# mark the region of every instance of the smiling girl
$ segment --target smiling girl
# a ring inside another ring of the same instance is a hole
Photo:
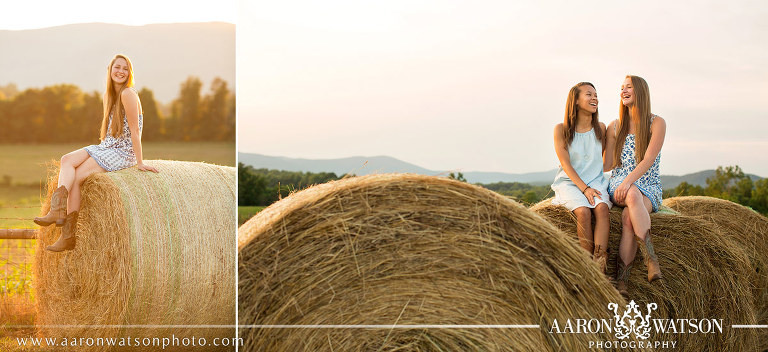
[[[94,173],[115,171],[136,165],[139,170],[158,172],[156,168],[143,164],[143,158],[141,140],[143,121],[141,104],[134,86],[133,66],[127,56],[118,54],[110,62],[107,73],[107,87],[103,100],[103,115],[100,138],[102,143],[93,145],[68,153],[61,158],[57,188],[52,196],[50,210],[47,215],[35,218],[34,222],[42,226],[52,225],[63,226],[61,237],[53,244],[45,249],[56,252],[73,249],[75,245],[75,232],[80,204],[80,187],[84,179]]]
[[[552,187],[555,193],[553,204],[563,205],[577,216],[577,233],[581,247],[593,255],[593,259],[604,273],[606,268],[609,227],[609,210],[611,205],[607,190],[608,182],[604,176],[602,158],[605,147],[605,125],[598,121],[597,95],[594,85],[588,82],[581,82],[572,87],[567,97],[564,122],[556,125],[554,131],[554,140],[555,150],[561,165]],[[592,218],[593,214],[595,218],[595,228],[592,232]]]
[[[624,207],[622,214],[622,236],[619,248],[619,260],[617,260],[617,289],[625,296],[629,272],[635,257],[638,246],[633,238],[637,237],[647,250],[646,261],[649,282],[662,278],[660,267],[651,241],[650,228],[650,213],[659,210],[662,191],[659,171],[660,155],[666,132],[666,124],[664,119],[651,113],[649,87],[642,77],[627,75],[622,85],[619,119],[612,122],[608,127],[606,152],[604,156],[604,166],[606,170],[613,169],[609,184],[609,192],[615,204]]]

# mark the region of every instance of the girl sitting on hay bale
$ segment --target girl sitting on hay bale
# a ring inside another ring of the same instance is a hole
[[[555,193],[553,204],[563,205],[575,214],[578,222],[577,233],[581,247],[593,255],[593,259],[605,274],[608,255],[606,251],[609,232],[609,210],[611,205],[607,190],[608,182],[603,173],[602,155],[605,149],[605,124],[598,122],[598,101],[595,88],[590,82],[581,82],[571,88],[567,98],[564,122],[555,126],[554,135],[555,150],[561,166],[551,187]],[[594,212],[596,222],[593,234],[591,217]]]
[[[637,76],[627,75],[622,86],[619,118],[608,125],[607,142],[604,164],[606,170],[613,169],[608,190],[615,204],[625,207],[622,213],[622,236],[619,247],[619,260],[617,260],[617,289],[626,296],[627,279],[637,250],[637,244],[634,239],[636,235],[646,248],[646,263],[648,270],[648,280],[653,281],[662,277],[657,257],[652,245],[650,231],[650,213],[660,210],[662,191],[659,172],[660,154],[665,135],[666,125],[662,118],[651,113],[649,88],[645,80]]]
[[[143,164],[141,140],[143,121],[141,103],[134,87],[134,78],[132,65],[128,57],[118,54],[111,61],[108,67],[107,86],[103,100],[104,111],[99,145],[91,145],[66,154],[61,159],[57,188],[51,198],[50,210],[47,215],[35,218],[34,222],[43,227],[53,224],[64,227],[58,241],[45,249],[56,252],[73,249],[75,245],[75,232],[80,204],[80,186],[85,178],[94,173],[115,171],[136,165],[139,170],[158,172],[156,168]],[[113,118],[115,115],[122,118]]]

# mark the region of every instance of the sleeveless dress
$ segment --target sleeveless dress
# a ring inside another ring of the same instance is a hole
[[[606,203],[610,209],[612,205],[607,190],[608,182],[603,173],[602,146],[593,129],[583,133],[576,132],[568,150],[571,164],[581,179],[590,187],[600,192],[602,196],[594,198],[595,204],[591,205],[586,197],[575,183],[570,179],[561,166],[551,187],[555,194],[552,204],[565,206],[570,211],[580,207],[594,208],[600,203]]]
[[[123,113],[123,133],[116,138],[111,135],[113,113],[109,115],[107,134],[99,145],[91,145],[84,148],[93,159],[104,169],[109,172],[116,171],[133,166],[137,164],[136,157],[134,153],[131,137],[131,132],[129,128],[126,115]],[[139,114],[138,119],[138,123],[139,133],[141,133],[143,126],[143,114]]]
[[[649,198],[652,204],[652,212],[658,212],[662,202],[662,190],[659,169],[661,153],[659,153],[651,166],[634,184],[642,194]],[[620,159],[622,164],[613,170],[610,178],[608,190],[613,200],[614,193],[617,188],[632,171],[636,168],[637,164],[635,156],[635,134],[628,134],[623,145]],[[651,121],[656,117],[652,114]]]

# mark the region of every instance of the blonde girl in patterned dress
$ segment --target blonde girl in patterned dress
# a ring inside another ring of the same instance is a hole
[[[566,104],[564,122],[555,126],[554,135],[555,150],[561,166],[551,187],[555,193],[553,204],[563,205],[577,216],[577,233],[581,247],[593,255],[593,259],[604,273],[606,268],[609,227],[609,210],[611,206],[607,191],[608,181],[603,174],[603,152],[605,148],[605,124],[598,122],[598,100],[595,88],[590,82],[581,82],[572,87],[569,92]],[[595,219],[594,233],[592,229],[592,215]]]
[[[51,207],[48,214],[34,219],[35,223],[42,226],[48,226],[52,224],[63,227],[61,236],[54,244],[45,248],[56,252],[73,249],[75,245],[75,231],[80,205],[80,187],[84,179],[95,173],[115,171],[136,165],[139,170],[158,172],[155,168],[143,163],[141,136],[143,118],[140,100],[134,87],[134,76],[131,62],[127,56],[118,54],[111,61],[107,69],[107,88],[103,98],[104,110],[101,131],[101,144],[93,145],[68,153],[61,158],[57,188],[51,199]]]
[[[651,226],[650,213],[658,210],[661,203],[661,186],[659,170],[660,155],[666,132],[666,124],[663,118],[651,114],[650,95],[648,85],[642,77],[627,75],[621,87],[621,100],[619,118],[608,125],[606,152],[604,156],[604,166],[606,170],[613,169],[609,184],[609,192],[614,203],[625,208],[622,212],[622,236],[619,248],[619,258],[617,262],[617,289],[626,296],[627,281],[638,247],[635,238],[646,247],[646,262],[649,282],[662,278],[657,256],[652,244],[650,230]]]

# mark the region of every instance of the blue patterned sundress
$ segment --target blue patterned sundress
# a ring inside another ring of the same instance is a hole
[[[93,159],[104,169],[109,172],[116,171],[136,165],[137,163],[131,138],[131,132],[129,128],[126,115],[123,113],[123,133],[116,138],[111,135],[112,122],[113,114],[110,114],[108,124],[108,130],[106,135],[99,145],[91,145],[84,148]],[[143,128],[143,114],[139,114],[138,119],[138,126],[140,135]]]
[[[661,153],[659,153],[651,166],[634,184],[640,191],[644,195],[649,198],[652,204],[652,212],[657,212],[662,202],[662,190],[659,169]],[[622,164],[618,167],[613,169],[609,182],[608,190],[614,203],[614,193],[617,188],[632,171],[636,168],[637,164],[635,156],[635,134],[628,134],[625,140],[620,159]],[[653,122],[654,115],[651,119]]]

